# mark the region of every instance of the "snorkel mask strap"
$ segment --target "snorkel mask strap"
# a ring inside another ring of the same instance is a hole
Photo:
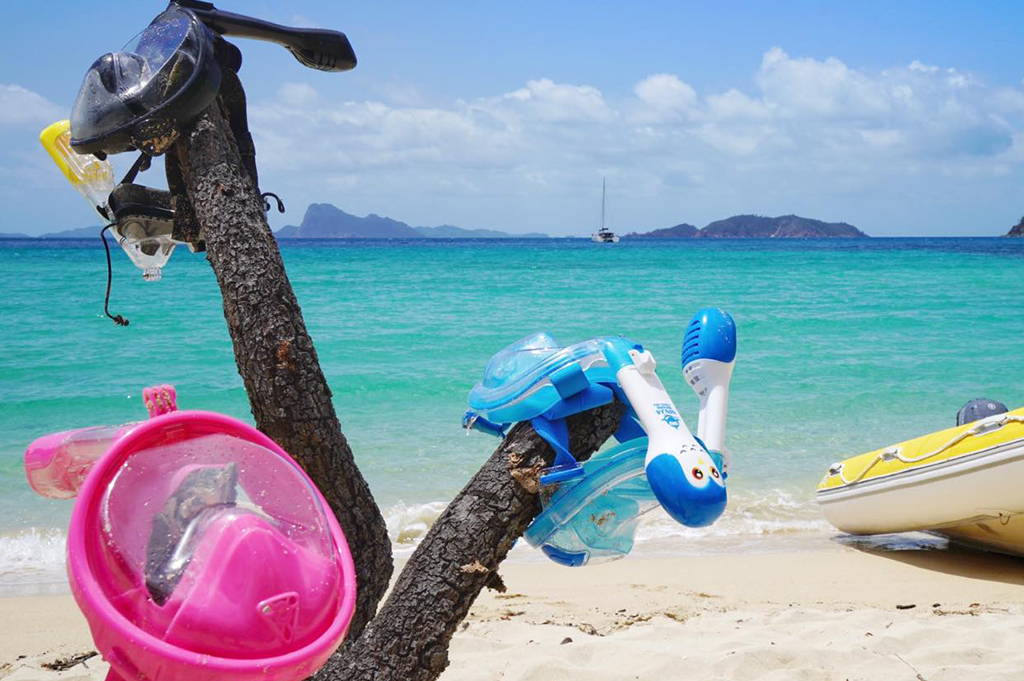
[[[216,34],[214,54],[221,66],[221,82],[218,96],[240,155],[241,163],[259,192],[259,182],[254,141],[248,126],[246,96],[237,72],[241,64],[240,50],[235,46]],[[205,251],[205,246],[198,221],[187,197],[184,178],[181,168],[181,159],[178,154],[169,153],[165,163],[165,170],[176,216],[173,236],[175,240],[187,243],[193,252]],[[261,193],[264,203],[264,211],[270,211],[270,204],[266,200],[266,196],[274,196],[279,212],[284,213],[284,203],[273,193]]]
[[[530,421],[536,433],[550,445],[555,454],[553,465],[544,471],[541,477],[542,484],[550,483],[577,477],[582,474],[582,466],[571,453],[569,447],[568,427],[564,418],[549,419],[544,416],[537,416]]]
[[[616,399],[613,390],[601,384],[591,384],[581,371],[579,375],[583,381],[574,381],[571,389],[559,381],[557,375],[552,375],[552,382],[563,398],[546,412],[529,420],[535,431],[551,446],[555,453],[553,465],[541,474],[541,484],[555,483],[578,477],[583,474],[582,464],[573,456],[570,450],[568,430],[566,419],[570,416],[610,403]],[[573,394],[564,394],[574,389]]]
[[[258,187],[259,183],[255,157],[255,146],[247,123],[247,105],[244,91],[237,73],[230,69],[224,69],[219,97],[224,105],[230,127],[238,148],[242,163],[252,179],[254,185]],[[221,37],[217,39],[226,43]]]
[[[247,109],[245,95],[237,72],[241,65],[241,53],[235,45],[214,34],[214,54],[221,67],[221,80],[218,98],[222,104],[243,165],[252,179],[254,186],[258,186],[258,176],[253,139],[247,125]],[[202,252],[206,250],[199,222],[187,195],[186,184],[182,170],[182,155],[173,151],[165,156],[165,173],[175,215],[172,239],[187,244],[192,252]]]

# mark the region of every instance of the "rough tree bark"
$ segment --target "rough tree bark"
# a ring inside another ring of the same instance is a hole
[[[204,235],[208,259],[217,278],[239,373],[242,377],[257,427],[291,453],[323,492],[351,544],[359,548],[354,553],[359,595],[351,630],[357,636],[373,614],[388,585],[393,567],[385,522],[355,461],[331,402],[331,394],[274,239],[267,222],[260,193],[241,163],[237,147],[217,102],[183,132],[168,161],[178,165],[191,206]]]
[[[552,465],[554,452],[527,422],[514,427],[504,441],[435,522],[402,571],[384,605],[359,638],[349,644],[315,676],[321,681],[432,681],[447,667],[449,640],[484,586],[505,591],[496,569],[540,509],[536,483],[541,470]],[[617,402],[568,418],[571,450],[582,460],[588,459],[617,428],[625,408]]]
[[[354,556],[360,593],[355,617],[346,644],[316,677],[322,681],[429,681],[438,677],[448,664],[447,647],[456,628],[483,587],[504,589],[496,568],[540,509],[536,486],[540,470],[551,465],[555,453],[528,423],[517,425],[436,522],[408,562],[379,613],[373,616],[392,572],[390,546],[381,514],[355,462],[331,403],[331,395],[267,221],[257,186],[241,163],[235,141],[219,105],[214,105],[185,130],[168,161],[184,186],[187,200],[205,239],[208,259],[218,280],[238,368],[245,385],[257,426],[293,455],[327,497],[343,528]],[[569,418],[570,444],[579,459],[587,459],[616,430],[624,408],[616,402]]]

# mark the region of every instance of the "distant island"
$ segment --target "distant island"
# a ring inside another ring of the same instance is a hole
[[[98,237],[101,229],[101,225],[91,225],[84,227],[64,230],[42,234],[43,235],[34,236],[21,233],[0,233],[0,239],[52,239],[56,240],[65,239],[90,239]]]
[[[534,232],[516,234],[490,229],[470,229],[449,225],[429,227],[415,227],[394,219],[373,214],[362,217],[350,214],[329,203],[314,203],[309,205],[300,224],[284,226],[274,233],[279,239],[466,239],[551,238],[546,234]],[[685,223],[640,233],[636,232],[626,234],[621,238],[630,240],[696,238],[862,238],[870,236],[848,223],[833,223],[792,215],[769,217],[753,215],[738,215],[713,222],[700,229],[691,224]],[[48,233],[35,237],[23,234],[0,234],[0,239],[93,239],[99,234],[100,225],[83,227]],[[1024,217],[1021,223],[1013,227],[1006,236],[1024,236]]]
[[[329,203],[314,203],[309,206],[300,225],[289,225],[281,228],[274,235],[280,239],[357,239],[372,238],[395,239],[436,239],[467,238],[485,239],[496,238],[548,238],[547,234],[537,233],[514,234],[488,229],[467,229],[450,225],[431,227],[413,227],[403,222],[374,214],[360,217],[348,213]]]
[[[631,233],[627,234],[622,238],[637,239],[656,239],[679,238],[692,238],[697,236],[700,230],[693,225],[686,223],[682,223],[671,227],[658,229],[644,233]]]
[[[1015,225],[1003,236],[1005,237],[1024,238],[1024,217],[1022,217],[1020,221]]]
[[[854,226],[844,222],[830,223],[814,219],[791,215],[772,217],[752,215],[739,215],[712,222],[701,229],[687,223],[643,233],[632,233],[624,235],[624,239],[708,238],[865,238],[869,236]]]
[[[374,214],[360,217],[348,213],[329,203],[314,203],[309,206],[300,225],[286,225],[274,233],[278,239],[468,239],[551,238],[546,234],[536,232],[524,233],[510,233],[489,229],[468,229],[446,224],[432,227],[413,227],[403,222]],[[37,236],[20,233],[0,233],[0,240],[45,239],[91,239],[98,236],[101,226],[95,225],[85,227],[52,232]]]

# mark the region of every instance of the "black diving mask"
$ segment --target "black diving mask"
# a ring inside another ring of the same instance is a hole
[[[217,9],[210,3],[199,0],[174,0],[139,36],[120,51],[104,55],[94,62],[86,74],[74,105],[71,118],[71,145],[78,153],[104,155],[137,149],[151,156],[159,155],[173,144],[182,125],[192,121],[213,102],[219,92],[223,67],[237,71],[241,64],[241,52],[218,36],[235,36],[278,43],[286,48],[303,66],[326,71],[342,71],[355,68],[356,57],[345,34],[337,31],[291,28]]]
[[[72,147],[80,153],[114,154],[138,148],[151,156],[161,153],[173,143],[179,124],[191,121],[205,109],[217,95],[221,79],[221,68],[214,56],[213,33],[193,12],[173,4],[152,21],[149,26],[121,51],[104,55],[94,62],[86,74],[74,105],[71,117]]]

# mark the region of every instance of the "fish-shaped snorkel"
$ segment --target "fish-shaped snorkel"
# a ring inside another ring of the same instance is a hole
[[[726,508],[726,467],[722,456],[728,380],[735,354],[735,328],[727,314],[718,310],[701,310],[688,327],[684,347],[689,363],[683,363],[686,375],[705,367],[690,381],[701,400],[700,427],[714,445],[713,449],[691,433],[655,371],[655,358],[641,345],[621,336],[602,336],[564,347],[546,332],[529,335],[495,354],[487,364],[482,380],[471,390],[462,426],[503,438],[510,424],[527,420],[553,450],[552,465],[540,472],[541,510],[523,536],[556,563],[574,567],[629,554],[640,516],[660,504],[675,521],[692,528],[714,524]],[[567,417],[617,400],[627,408],[614,435],[621,445],[595,453],[589,460],[579,461],[570,449]],[[732,343],[729,353],[722,349],[723,343]]]
[[[694,438],[680,416],[678,410],[655,372],[655,361],[650,352],[613,341],[603,344],[604,354],[648,438],[648,446],[645,461],[645,472],[651,488],[660,503],[673,519],[688,527],[702,527],[712,524],[726,508],[727,497],[723,474],[708,451]]]

